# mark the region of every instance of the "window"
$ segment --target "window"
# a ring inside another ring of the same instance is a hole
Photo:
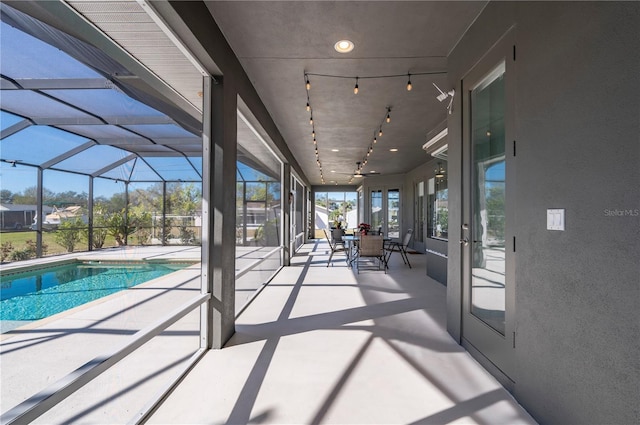
[[[436,177],[429,179],[428,184],[428,220],[427,227],[428,237],[438,239],[448,240],[448,183],[446,166],[446,162],[439,162],[436,169]]]
[[[315,206],[316,216],[316,237],[324,237],[321,229],[328,229],[337,226],[340,222],[340,226],[345,229],[353,229],[359,225],[358,217],[357,192],[316,192]]]

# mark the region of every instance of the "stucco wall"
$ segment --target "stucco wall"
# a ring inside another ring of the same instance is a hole
[[[640,144],[640,3],[606,2],[497,2],[489,4],[449,57],[450,82],[455,88],[471,67],[514,24],[517,53],[516,62],[515,129],[517,141],[516,175],[517,182],[515,235],[518,241],[516,257],[516,367],[514,395],[540,423],[575,424],[640,424],[639,320],[640,290]],[[450,241],[459,237],[460,214],[461,109],[459,96],[449,122]],[[460,336],[460,246],[449,243],[448,317],[450,334]],[[546,230],[546,208],[566,209],[566,231]]]

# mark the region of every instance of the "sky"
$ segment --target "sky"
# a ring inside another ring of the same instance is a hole
[[[9,190],[13,193],[21,193],[27,188],[36,186],[37,182],[37,170],[35,167],[23,166],[18,165],[14,167],[4,162],[0,164],[0,189],[5,189]],[[44,174],[43,179],[45,188],[55,193],[71,191],[79,193],[88,192],[89,177],[85,176],[51,170],[47,170]],[[124,184],[105,179],[96,178],[94,181],[94,197],[103,196],[108,198],[116,193],[120,193],[124,191]]]

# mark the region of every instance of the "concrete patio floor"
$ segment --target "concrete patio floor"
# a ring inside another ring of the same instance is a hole
[[[223,350],[209,350],[148,421],[155,424],[234,424],[257,423],[284,424],[402,424],[406,423],[525,424],[535,423],[502,386],[473,360],[445,331],[446,287],[426,277],[425,255],[409,255],[413,268],[405,266],[397,253],[392,257],[388,274],[367,270],[358,275],[347,266],[342,255],[333,256],[333,267],[326,268],[329,250],[325,240],[306,244],[292,260],[292,267],[284,267],[238,318],[235,335]],[[3,335],[0,360],[2,367],[2,413],[95,357],[104,354],[125,339],[199,293],[199,264],[175,273]],[[34,422],[112,424],[127,423],[199,348],[199,311],[195,310]],[[146,258],[198,259],[199,248],[150,247],[85,254],[87,258]],[[241,289],[237,296],[244,297],[249,290]]]
[[[357,275],[345,265],[343,258],[334,257],[334,267],[326,267],[328,250],[325,242],[306,244],[292,260],[292,266],[283,269],[239,317],[234,336],[224,349],[209,351],[151,418],[149,424],[235,424],[258,423],[281,424],[441,424],[450,423],[479,424],[531,424],[536,423],[499,383],[446,333],[446,288],[426,276],[425,255],[409,255],[413,268],[406,267],[395,253],[388,272],[367,271]]]

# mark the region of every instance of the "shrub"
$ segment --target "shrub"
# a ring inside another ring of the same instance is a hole
[[[124,208],[120,212],[116,212],[109,215],[106,220],[108,234],[114,237],[119,246],[127,245],[128,237],[140,228],[148,227],[148,225],[151,221],[151,213],[142,210],[130,211],[127,215]]]
[[[12,244],[9,240],[9,242],[2,243],[2,244],[0,248],[0,262],[5,262],[5,260],[9,257],[13,250],[14,249]]]
[[[93,231],[93,237],[91,243],[93,248],[98,249],[102,248],[106,240],[108,233],[107,224],[107,215],[106,208],[102,205],[98,205],[94,208]]]
[[[55,241],[69,252],[73,252],[76,244],[82,240],[83,236],[86,232],[86,226],[81,218],[75,218],[77,219],[64,221],[59,225],[55,235]]]

